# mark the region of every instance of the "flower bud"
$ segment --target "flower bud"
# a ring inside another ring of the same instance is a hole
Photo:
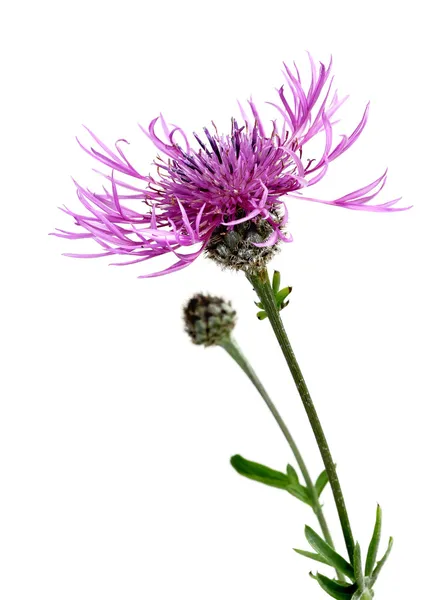
[[[278,244],[267,246],[259,247],[253,244],[265,242],[273,232],[272,226],[265,219],[254,219],[245,221],[236,225],[231,229],[225,225],[221,225],[215,229],[206,247],[206,252],[207,256],[223,267],[235,270],[240,270],[250,273],[255,272],[264,267],[275,254],[278,250]]]
[[[190,299],[184,309],[184,313],[185,329],[194,344],[208,346],[217,345],[223,340],[228,338],[236,323],[236,313],[233,309],[230,303],[219,297],[201,294],[197,294]]]

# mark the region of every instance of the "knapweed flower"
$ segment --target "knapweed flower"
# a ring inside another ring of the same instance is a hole
[[[223,340],[227,340],[235,326],[236,322],[236,313],[232,307],[231,303],[226,301],[220,297],[201,294],[195,294],[189,301],[184,308],[183,312],[185,329],[194,344],[198,345],[211,346],[220,344]]]
[[[311,74],[306,85],[296,66],[291,70],[285,63],[283,73],[286,83],[279,88],[277,101],[272,104],[278,115],[267,130],[254,103],[250,99],[248,115],[241,107],[241,119],[232,118],[229,134],[220,134],[214,124],[199,134],[194,133],[191,141],[180,127],[167,125],[162,116],[155,118],[144,132],[160,152],[154,162],[156,175],[142,175],[129,161],[121,147],[127,140],[118,140],[113,151],[89,131],[97,146],[83,149],[112,171],[104,175],[107,185],[98,193],[77,185],[77,195],[87,214],[64,208],[83,232],[58,231],[56,235],[71,239],[92,238],[101,246],[101,252],[94,254],[67,254],[74,257],[119,256],[125,259],[115,264],[133,264],[166,254],[173,256],[173,264],[164,270],[146,275],[151,276],[173,272],[188,266],[204,251],[221,264],[246,271],[254,270],[272,256],[280,241],[287,242],[293,240],[287,229],[288,214],[285,202],[288,198],[308,200],[356,210],[377,211],[404,210],[394,207],[398,200],[375,204],[374,199],[385,184],[385,173],[369,184],[336,199],[322,200],[305,195],[303,190],[314,185],[324,177],[331,163],[349,149],[359,137],[366,124],[368,106],[354,131],[334,141],[335,114],[343,102],[332,89],[331,65],[317,64],[310,58]],[[321,134],[324,146],[318,156],[310,157],[307,153],[308,142]]]

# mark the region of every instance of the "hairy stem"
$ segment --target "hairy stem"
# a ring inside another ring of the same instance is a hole
[[[267,270],[263,268],[256,273],[247,275],[248,279],[253,286],[268,316],[269,320],[287,363],[297,388],[305,409],[325,466],[334,498],[348,554],[351,562],[353,561],[355,543],[343,495],[333,459],[320,421],[305,381],[282,323],[268,275]]]

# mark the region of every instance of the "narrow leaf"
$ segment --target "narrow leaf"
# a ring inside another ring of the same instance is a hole
[[[258,308],[262,309],[264,308],[262,303],[260,302],[258,302],[254,301],[254,303]]]
[[[328,561],[318,554],[312,552],[306,551],[299,549],[295,549],[294,547],[294,551],[299,554],[303,556],[311,559],[329,566],[333,566],[331,564],[327,562]]]
[[[377,565],[372,574],[371,581],[371,585],[373,586],[377,579],[385,563],[388,558],[392,548],[393,544],[393,539],[394,538],[390,537],[389,542],[387,549],[387,550],[381,560],[377,562]]]
[[[327,473],[325,469],[319,476],[316,481],[315,486],[318,498],[320,496],[328,482],[329,481]]]
[[[359,543],[356,543],[354,551],[354,568],[355,580],[359,587],[362,592],[365,588],[365,584],[362,566],[361,556],[361,552]]]
[[[290,478],[285,474],[267,467],[259,463],[247,460],[239,455],[233,455],[230,460],[232,466],[239,474],[251,479],[258,481],[267,485],[281,489],[286,489],[290,484]]]
[[[285,490],[293,496],[311,506],[311,499],[307,489],[298,483],[293,483],[288,475],[272,469],[263,465],[246,459],[239,455],[234,455],[230,460],[232,466],[239,474],[250,479],[257,481],[269,486]]]
[[[375,524],[373,533],[368,550],[365,569],[365,575],[369,577],[372,573],[375,566],[381,536],[382,520],[382,511],[379,505],[377,507]]]
[[[275,270],[273,275],[272,284],[272,288],[275,295],[278,293],[280,285],[280,272],[276,270]]]
[[[292,483],[297,484],[295,485],[299,484],[299,479],[297,474],[294,468],[289,464],[287,466],[287,474],[291,482]]]
[[[263,320],[267,318],[268,315],[267,314],[265,311],[261,311],[256,314],[258,315],[256,315],[259,320]]]
[[[276,305],[279,307],[291,292],[292,291],[292,287],[286,287],[281,290],[277,293],[275,297],[276,299]]]
[[[355,580],[353,567],[318,535],[317,533],[308,526],[305,526],[305,535],[307,540],[314,550],[320,554],[331,565],[336,569],[354,581]]]
[[[316,579],[321,587],[333,598],[337,600],[351,600],[353,595],[357,590],[357,585],[355,584],[350,585],[338,582],[318,573],[316,576]]]

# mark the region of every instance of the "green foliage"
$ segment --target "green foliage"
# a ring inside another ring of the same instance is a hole
[[[373,600],[374,594],[373,587],[392,549],[393,541],[391,537],[387,549],[380,561],[376,560],[380,542],[382,523],[382,511],[378,504],[376,514],[375,525],[369,546],[364,571],[363,569],[360,546],[356,542],[352,564],[337,552],[319,535],[309,526],[305,526],[305,535],[307,540],[314,552],[298,549],[293,549],[300,555],[333,568],[340,574],[340,578],[348,577],[352,583],[348,583],[339,579],[331,579],[319,573],[311,575],[328,595],[337,600]],[[294,467],[288,463],[286,473],[275,470],[261,464],[246,459],[239,455],[235,455],[231,459],[232,466],[240,475],[269,486],[284,490],[308,505],[315,507],[315,500],[307,487],[303,486]],[[315,491],[319,498],[328,482],[327,472],[323,471],[316,480]],[[279,279],[275,274],[274,285],[279,286]]]
[[[287,474],[291,482],[292,483],[296,485],[299,484],[299,479],[297,474],[294,468],[289,464],[287,466]]]
[[[382,511],[379,505],[377,507],[375,524],[373,533],[368,550],[365,569],[365,576],[371,576],[376,563],[377,554],[378,552],[381,535],[382,523]]]
[[[363,572],[361,556],[361,551],[359,543],[356,543],[354,551],[354,570],[355,580],[358,585],[360,590],[363,591],[365,590],[365,582]]]
[[[280,273],[279,271],[275,270],[273,274],[272,283],[272,288],[275,295],[279,292],[280,284],[281,280]]]
[[[288,465],[286,474],[263,465],[246,459],[239,455],[234,455],[230,460],[232,466],[242,476],[275,488],[282,489],[286,491],[311,507],[313,502],[308,489],[299,482],[298,476],[294,468],[290,465]]]
[[[299,549],[294,548],[294,551],[299,554],[303,556],[311,559],[324,564],[331,566],[329,562],[321,556],[318,554],[311,552]]]
[[[371,586],[373,586],[377,579],[384,565],[388,558],[392,548],[393,544],[393,539],[394,538],[390,537],[388,545],[387,550],[381,560],[377,562],[377,565],[372,574],[371,581]]]
[[[328,475],[326,470],[324,470],[319,476],[316,481],[315,486],[316,492],[319,499],[321,497],[320,496],[328,482],[329,482]]]
[[[373,600],[374,594],[373,587],[392,549],[393,541],[391,537],[387,549],[381,560],[376,561],[382,526],[382,511],[378,505],[376,513],[375,524],[367,555],[365,568],[363,571],[360,546],[356,543],[354,551],[353,564],[349,563],[332,548],[316,533],[307,525],[305,529],[306,538],[316,553],[299,550],[295,551],[306,557],[333,567],[351,579],[352,584],[337,580],[328,578],[321,574],[313,576],[322,588],[333,598],[340,600]]]
[[[274,296],[277,309],[280,311],[288,305],[289,301],[287,298],[292,291],[292,287],[286,287],[279,290],[280,284],[280,274],[278,271],[274,271],[272,282],[272,289]],[[261,309],[257,314],[257,319],[263,320],[268,317],[267,313],[264,309],[263,303],[259,302],[255,302],[256,306]]]
[[[331,579],[319,573],[314,576],[313,574],[312,576],[327,593],[333,598],[337,600],[352,600],[353,596],[356,592],[358,588],[356,584],[349,584]]]
[[[353,581],[355,581],[354,569],[350,563],[349,563],[341,556],[324,540],[312,529],[308,525],[305,528],[305,535],[307,540],[314,550],[331,566],[348,577]]]

